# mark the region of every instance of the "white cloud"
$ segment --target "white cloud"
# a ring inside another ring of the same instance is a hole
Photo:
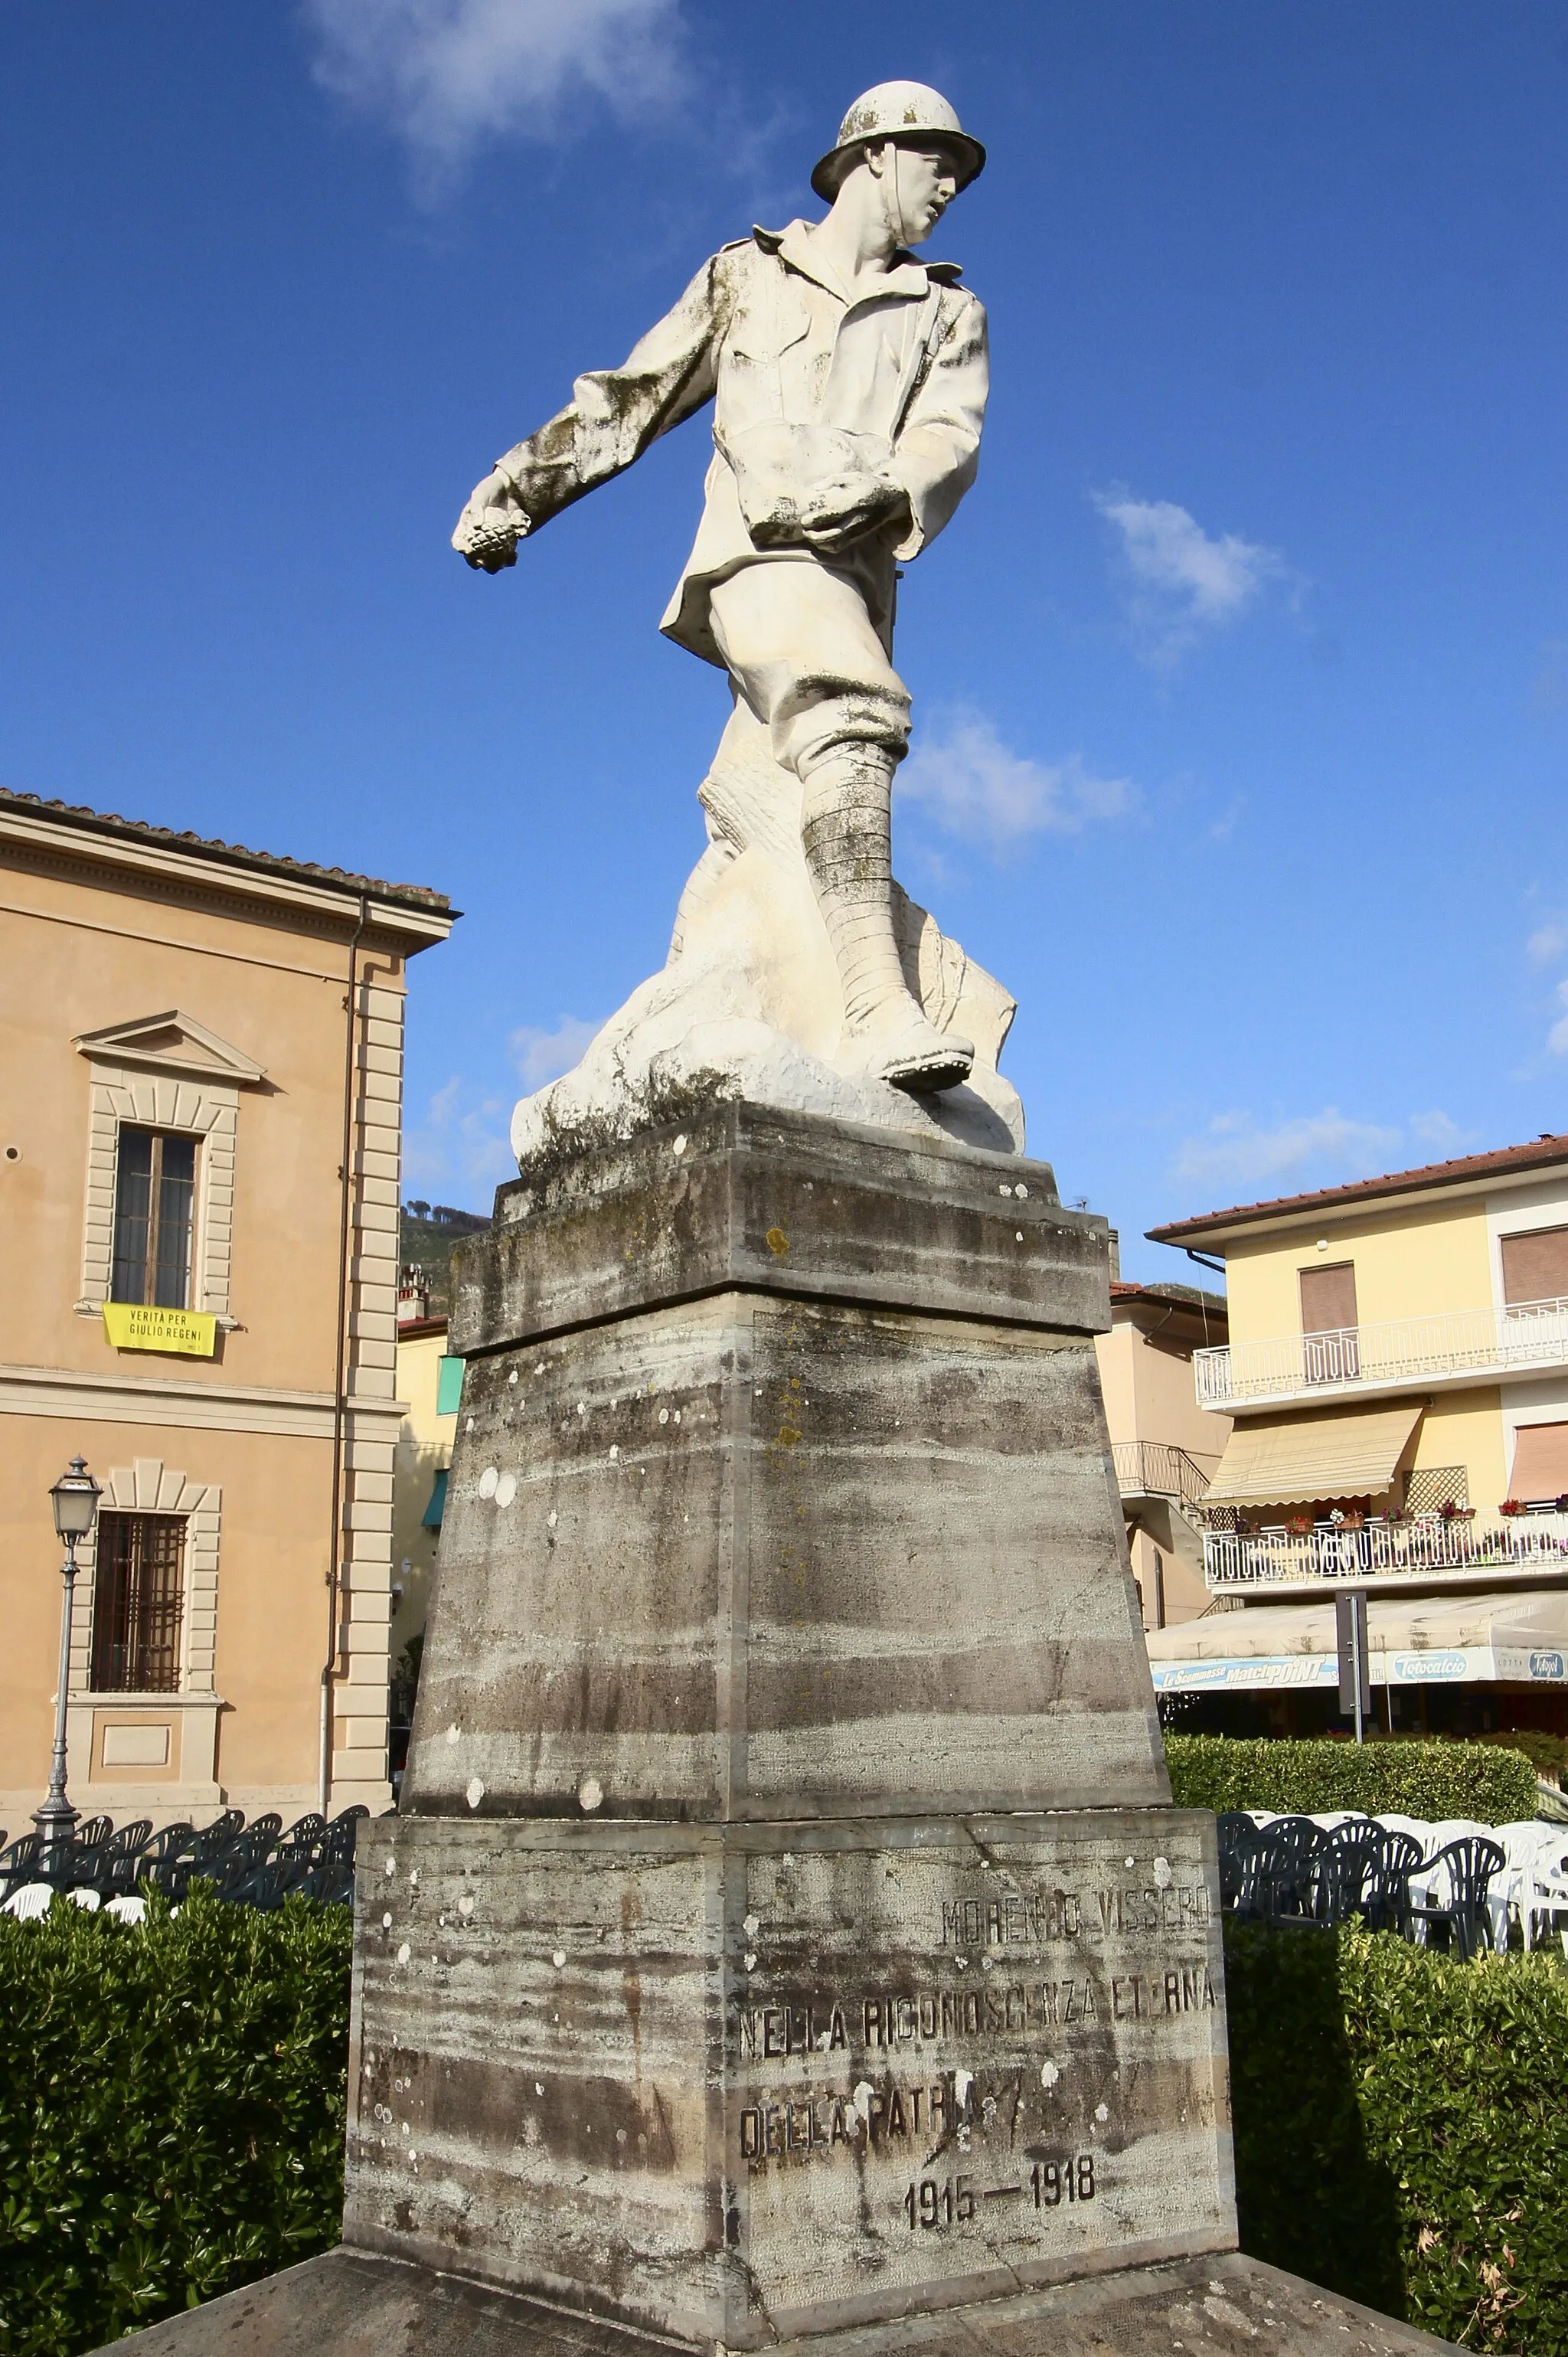
[[[1186,509],[1169,500],[1143,501],[1118,490],[1091,495],[1100,512],[1116,528],[1133,587],[1130,613],[1135,629],[1152,659],[1168,664],[1206,630],[1223,627],[1241,615],[1268,581],[1288,571],[1279,553],[1230,533],[1211,539]]]
[[[1402,1144],[1400,1128],[1353,1121],[1331,1105],[1315,1115],[1293,1117],[1272,1129],[1260,1129],[1250,1113],[1239,1110],[1216,1116],[1204,1135],[1183,1141],[1174,1166],[1176,1178],[1212,1184],[1257,1184],[1298,1173],[1307,1165],[1328,1167],[1329,1179],[1369,1176],[1391,1166],[1390,1159]]]
[[[513,1031],[509,1040],[521,1081],[528,1091],[534,1091],[575,1067],[602,1027],[599,1022],[584,1020],[564,1014],[553,1029],[527,1026]]]
[[[1000,740],[992,723],[981,715],[961,710],[945,716],[917,737],[916,748],[897,773],[900,799],[925,806],[947,832],[1000,851],[1035,834],[1075,834],[1091,821],[1122,816],[1137,805],[1137,789],[1126,779],[1101,779],[1090,772],[1075,754],[1059,764],[1044,764],[1015,754]]]
[[[1548,1047],[1553,1054],[1568,1055],[1568,1012],[1554,1022],[1548,1035]],[[1559,1005],[1568,1010],[1568,979],[1557,984],[1556,997]]]
[[[480,140],[510,133],[537,139],[553,135],[563,99],[586,91],[621,116],[640,118],[672,98],[680,85],[677,58],[680,0],[305,0],[305,15],[317,42],[313,69],[317,81],[408,140],[429,193],[451,179]]]
[[[1434,1109],[1429,1112],[1414,1114],[1409,1117],[1408,1127],[1412,1136],[1434,1153],[1434,1158],[1450,1158],[1464,1152],[1479,1143],[1479,1133],[1463,1130],[1444,1111]]]
[[[423,1120],[404,1130],[403,1183],[405,1199],[414,1194],[464,1200],[476,1208],[486,1208],[489,1189],[517,1174],[508,1138],[510,1102],[475,1091],[461,1076],[455,1076],[429,1099]]]
[[[1554,963],[1568,950],[1568,927],[1560,920],[1553,920],[1540,927],[1529,936],[1526,945],[1526,956],[1530,963],[1538,966]]]

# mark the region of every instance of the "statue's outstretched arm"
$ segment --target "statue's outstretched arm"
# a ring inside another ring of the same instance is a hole
[[[453,544],[473,563],[491,571],[512,560],[507,535],[513,542],[634,462],[655,441],[713,398],[717,352],[727,294],[722,256],[715,256],[698,274],[672,310],[640,339],[621,368],[587,373],[575,380],[572,403],[500,459],[492,473],[476,488],[453,535]]]

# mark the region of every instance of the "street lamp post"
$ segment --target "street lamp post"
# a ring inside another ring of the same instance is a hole
[[[67,1710],[75,1580],[77,1576],[76,1546],[92,1530],[102,1489],[87,1471],[84,1458],[79,1454],[50,1491],[57,1535],[65,1543],[66,1559],[61,1567],[64,1587],[55,1731],[48,1797],[31,1820],[41,1837],[40,1873],[46,1880],[80,1818],[67,1798]]]

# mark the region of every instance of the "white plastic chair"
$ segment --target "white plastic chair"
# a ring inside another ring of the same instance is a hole
[[[96,1889],[89,1888],[72,1888],[68,1894],[72,1903],[88,1911],[99,1911],[102,1904],[101,1895]]]
[[[4,1904],[4,1911],[17,1920],[27,1921],[38,1920],[47,1915],[55,1894],[53,1886],[46,1882],[36,1882],[24,1886],[10,1895]]]
[[[139,1895],[123,1895],[111,1900],[102,1911],[124,1923],[141,1923],[145,1920],[146,1901]]]
[[[1522,1821],[1497,1829],[1496,1837],[1503,1846],[1509,1861],[1510,1901],[1517,1908],[1525,1950],[1533,1949],[1538,1925],[1544,1921],[1549,1935],[1554,1915],[1568,1914],[1568,1827],[1535,1820]],[[1568,1956],[1568,1931],[1562,1932],[1564,1952]]]

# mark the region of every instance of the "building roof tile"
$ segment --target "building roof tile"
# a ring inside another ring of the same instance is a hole
[[[1276,1218],[1283,1214],[1356,1204],[1394,1195],[1444,1187],[1568,1163],[1568,1135],[1543,1134],[1535,1141],[1371,1178],[1341,1186],[1246,1204],[1163,1225],[1145,1232],[1152,1242],[1178,1243],[1228,1228]]]
[[[305,880],[349,894],[373,893],[378,899],[444,914],[451,912],[448,897],[429,888],[390,881],[201,837],[191,832],[177,832],[147,823],[0,787],[0,813],[9,808],[47,817],[90,833],[134,840],[229,865]]]

